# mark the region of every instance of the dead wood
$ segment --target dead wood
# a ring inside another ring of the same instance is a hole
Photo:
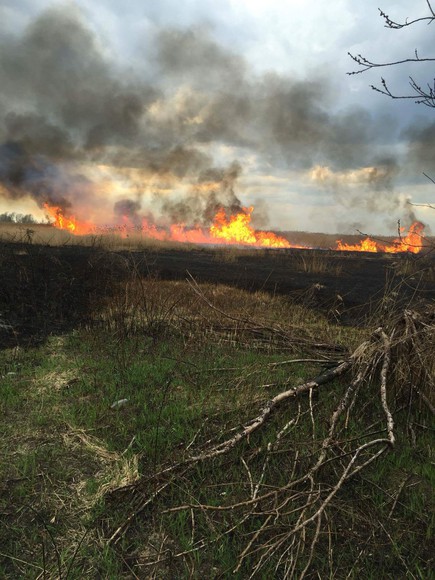
[[[409,398],[409,393],[414,393],[433,413],[434,377],[433,346],[435,342],[435,325],[431,317],[426,318],[419,313],[408,310],[378,328],[348,356],[314,378],[300,385],[282,391],[266,402],[255,416],[224,441],[212,442],[186,455],[182,461],[170,465],[129,487],[131,511],[107,540],[116,544],[124,535],[134,520],[181,477],[189,477],[195,466],[238,451],[234,461],[240,461],[247,475],[248,498],[233,500],[229,497],[220,503],[211,505],[194,500],[179,505],[167,506],[160,513],[167,514],[188,510],[192,514],[229,513],[231,523],[211,540],[201,538],[192,543],[192,549],[160,556],[157,560],[148,562],[150,567],[171,558],[181,558],[192,552],[204,549],[224,536],[255,521],[241,552],[234,572],[240,571],[248,558],[255,561],[250,578],[261,574],[261,570],[274,559],[284,578],[293,578],[299,562],[303,562],[299,578],[303,578],[310,570],[321,533],[331,534],[332,516],[337,500],[343,493],[349,480],[368,469],[385,453],[394,449],[396,438],[395,411],[404,407],[391,403]],[[301,396],[305,393],[310,394],[306,411],[311,416],[313,453],[303,460],[298,450],[294,452],[293,466],[285,471],[286,483],[277,486],[265,483],[268,466],[274,454],[285,452],[284,442],[301,417]],[[312,402],[311,393],[345,375],[350,377],[329,419],[329,426],[320,444],[316,440],[317,419]],[[259,431],[266,432],[269,425],[281,420],[285,416],[285,422],[264,449],[260,448],[246,460],[243,454],[246,448],[240,444],[249,440]],[[364,411],[368,405],[379,408],[383,428],[372,428],[380,423],[364,422]],[[256,480],[250,468],[251,457],[264,457],[260,474]],[[352,415],[360,426],[360,435],[349,437],[346,433]],[[298,400],[298,412],[288,415],[292,402]],[[395,509],[403,485],[399,490],[390,513]],[[152,483],[152,492],[146,492]]]

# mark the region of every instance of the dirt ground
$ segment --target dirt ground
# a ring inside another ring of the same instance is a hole
[[[343,324],[360,324],[381,305],[387,309],[389,301],[430,300],[435,299],[435,258],[430,256],[372,254],[315,250],[240,250],[233,248],[154,248],[144,251],[111,251],[83,246],[53,246],[2,242],[0,246],[0,346],[23,341],[42,339],[50,334],[66,330],[87,321],[102,299],[108,295],[116,282],[128,279],[132,274],[149,275],[168,280],[185,279],[191,275],[198,283],[207,282],[231,285],[252,291],[262,290],[283,295],[326,313]]]

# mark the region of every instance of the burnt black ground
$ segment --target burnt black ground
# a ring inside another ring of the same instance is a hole
[[[311,250],[263,250],[259,252],[232,252],[229,256],[212,248],[147,250],[139,252],[110,252],[86,246],[49,246],[12,243],[1,243],[0,248],[0,347],[42,340],[51,334],[63,332],[89,320],[103,298],[110,296],[115,283],[131,276],[133,266],[142,274],[173,280],[185,279],[191,274],[197,281],[231,285],[251,291],[261,290],[287,296],[325,313],[342,324],[362,324],[378,306],[385,293],[386,287],[393,292],[391,300],[402,304],[435,299],[435,283],[419,281],[419,276],[406,276],[406,283],[399,284],[405,276],[397,274],[399,261],[415,259],[411,256],[337,252],[329,251],[316,253],[327,261],[328,268],[322,273],[308,273],[301,270],[301,258],[306,252],[309,259]]]

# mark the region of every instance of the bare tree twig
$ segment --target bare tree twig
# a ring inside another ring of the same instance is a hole
[[[157,481],[161,484],[146,496],[144,484],[136,483],[137,501],[127,520],[112,534],[109,541],[117,543],[137,516],[181,477],[185,478],[194,473],[194,466],[229,455],[232,450],[239,449],[235,461],[243,467],[242,497],[226,495],[226,499],[208,503],[197,500],[192,492],[187,492],[187,498],[160,510],[160,514],[173,514],[183,511],[190,512],[192,546],[176,553],[159,555],[156,560],[145,565],[156,565],[171,558],[184,558],[207,547],[236,530],[245,543],[240,548],[233,572],[241,572],[250,560],[248,577],[258,577],[271,562],[277,575],[290,578],[307,576],[313,563],[322,533],[329,534],[331,569],[332,561],[331,535],[334,531],[327,514],[338,510],[348,481],[366,470],[386,452],[394,450],[397,406],[392,412],[392,400],[400,395],[403,383],[410,392],[416,389],[423,391],[428,384],[427,373],[432,373],[432,346],[435,335],[435,309],[426,318],[414,311],[406,310],[401,316],[396,315],[379,327],[344,360],[336,362],[334,367],[301,385],[285,389],[266,402],[255,417],[240,427],[229,429],[225,440],[211,439],[202,448],[189,454],[180,462],[169,466],[145,480],[145,484]],[[351,376],[343,391],[338,390],[336,403],[327,420],[326,430],[317,424],[319,408],[312,400],[313,390],[347,373]],[[291,429],[295,431],[300,417],[310,415],[313,437],[304,439],[303,446],[309,445],[308,453],[292,447]],[[293,453],[285,463],[284,479],[278,485],[267,481],[273,453]],[[240,444],[259,430],[272,436],[267,444],[255,445],[255,451]],[[354,420],[360,426],[360,417],[354,417],[369,405],[372,412],[362,415],[366,426],[356,434],[347,432],[348,424],[353,430]],[[213,538],[198,538],[201,518],[213,528]],[[297,414],[291,408],[290,418],[275,412],[297,398]],[[392,500],[391,517],[407,482],[400,486]],[[372,422],[373,413],[381,410],[381,421]],[[378,389],[378,397],[367,394],[367,389]],[[230,485],[223,475],[221,485]],[[316,440],[316,434],[324,432],[320,441]],[[380,423],[385,428],[373,430]],[[309,394],[309,398],[300,398],[303,393]]]
[[[373,90],[394,99],[414,99],[417,104],[422,104],[435,109],[435,79],[432,85],[427,82],[427,88],[422,88],[411,75],[408,81],[412,90],[412,94],[395,94],[389,87],[385,79],[381,77],[381,86],[370,85]],[[372,69],[394,67],[410,63],[431,62],[435,62],[435,57],[420,57],[416,48],[413,55],[415,56],[394,61],[384,62],[375,62],[359,54],[348,53],[351,59],[360,67],[359,70],[351,71],[346,74],[350,75],[360,74]],[[379,9],[380,15],[385,21],[385,27],[397,30],[423,22],[430,24],[435,21],[435,12],[429,0],[425,0],[429,10],[429,15],[411,20],[406,19],[405,23],[392,20],[386,13]]]
[[[391,358],[391,339],[388,338],[384,331],[381,331],[381,335],[384,345],[384,358],[380,375],[381,379],[381,398],[382,404],[387,420],[387,427],[388,437],[392,447],[395,442],[394,431],[394,422],[387,400],[387,379]]]

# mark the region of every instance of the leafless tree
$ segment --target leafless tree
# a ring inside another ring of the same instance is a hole
[[[411,88],[411,94],[396,94],[391,91],[385,79],[381,77],[381,82],[380,86],[371,85],[372,89],[393,99],[414,99],[417,104],[422,104],[435,109],[435,78],[424,87],[417,83],[414,77],[410,75],[409,80],[409,84]],[[401,60],[386,62],[375,62],[366,58],[360,54],[354,54],[348,53],[351,58],[361,69],[347,73],[350,75],[360,74],[368,70],[377,68],[398,66],[407,63],[435,62],[435,57],[421,57],[416,48],[413,57],[405,58]],[[380,15],[384,20],[384,27],[397,30],[423,22],[429,25],[435,21],[435,10],[432,6],[430,0],[426,0],[428,11],[428,15],[411,20],[406,19],[404,22],[397,22],[379,8]]]

